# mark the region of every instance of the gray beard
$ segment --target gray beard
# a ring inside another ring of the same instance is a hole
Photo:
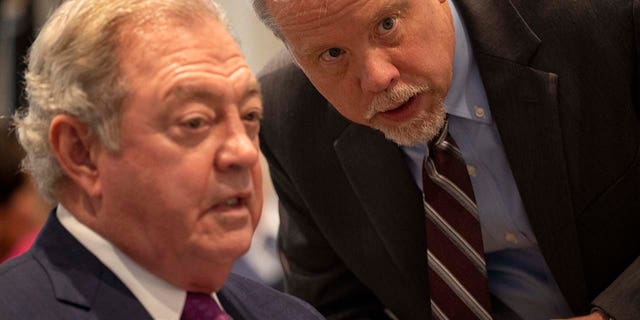
[[[446,114],[444,106],[444,102],[441,97],[437,97],[437,102],[432,111],[426,110],[421,110],[416,117],[407,122],[397,126],[388,126],[378,125],[374,123],[370,124],[373,128],[383,132],[386,138],[402,146],[413,146],[422,143],[426,143],[430,141],[438,135],[445,122]]]

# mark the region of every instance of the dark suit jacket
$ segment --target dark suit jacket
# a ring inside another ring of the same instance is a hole
[[[527,213],[543,254],[565,297],[576,314],[587,314],[593,302],[619,319],[640,319],[640,121],[639,92],[640,0],[553,1],[547,0],[459,0],[459,8],[470,33],[472,45],[493,114]],[[273,180],[281,202],[281,236],[279,241],[286,272],[286,288],[292,293],[310,302],[329,318],[383,317],[382,309],[387,308],[401,319],[425,319],[429,317],[429,307],[424,218],[420,192],[411,177],[399,148],[374,130],[347,121],[336,112],[292,63],[281,57],[267,65],[260,78],[263,88],[265,113],[260,145],[269,162]]]
[[[91,253],[64,229],[56,217],[52,214],[33,247],[29,252],[0,266],[0,319],[137,319],[151,319],[150,315],[121,281]],[[231,274],[218,296],[225,310],[236,320],[247,319],[324,319],[312,307],[296,298],[289,296],[245,278]]]

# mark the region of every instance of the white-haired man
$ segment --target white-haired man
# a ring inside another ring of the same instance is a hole
[[[43,28],[31,49],[27,76],[29,110],[17,119],[20,141],[27,151],[26,167],[34,176],[43,192],[58,203],[31,251],[0,268],[0,314],[6,319],[231,319],[318,319],[322,317],[302,301],[228,273],[234,261],[247,250],[262,207],[261,174],[258,159],[258,134],[262,110],[259,88],[214,3],[203,0],[69,0],[56,10]]]
[[[252,0],[258,14],[284,42],[290,56],[275,61],[262,72],[265,111],[260,141],[281,203],[280,246],[285,267],[285,287],[332,319],[385,318],[391,313],[402,319],[542,319],[570,317],[640,319],[640,196],[640,68],[640,1],[632,0],[553,1],[538,0]]]

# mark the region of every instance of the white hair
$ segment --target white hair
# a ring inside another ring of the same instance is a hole
[[[211,0],[67,0],[51,14],[32,46],[28,58],[28,69],[25,76],[28,108],[15,116],[19,139],[26,152],[23,168],[33,175],[42,194],[50,200],[56,200],[56,186],[66,177],[50,149],[48,133],[52,119],[59,114],[71,115],[87,125],[92,133],[109,149],[117,151],[119,142],[120,106],[128,93],[125,79],[121,78],[119,49],[124,45],[122,37],[126,31],[124,26],[135,27],[150,24],[180,23],[187,25],[196,21],[213,18],[226,26],[224,15],[216,3]]]

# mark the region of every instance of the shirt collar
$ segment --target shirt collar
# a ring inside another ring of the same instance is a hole
[[[445,109],[448,114],[466,119],[490,123],[492,120],[486,97],[486,95],[473,54],[471,47],[471,43],[468,32],[453,0],[450,4],[455,33],[455,45],[453,65],[453,73],[450,88],[445,99]],[[476,110],[478,106],[481,106],[483,114],[481,118],[473,115],[477,114]]]
[[[132,260],[110,242],[80,222],[60,203],[57,208],[57,216],[62,225],[68,231],[118,277],[133,294],[154,319],[171,320],[179,320],[186,298],[186,291],[177,287],[158,277],[145,269]],[[215,292],[211,294],[216,302],[221,305]]]

